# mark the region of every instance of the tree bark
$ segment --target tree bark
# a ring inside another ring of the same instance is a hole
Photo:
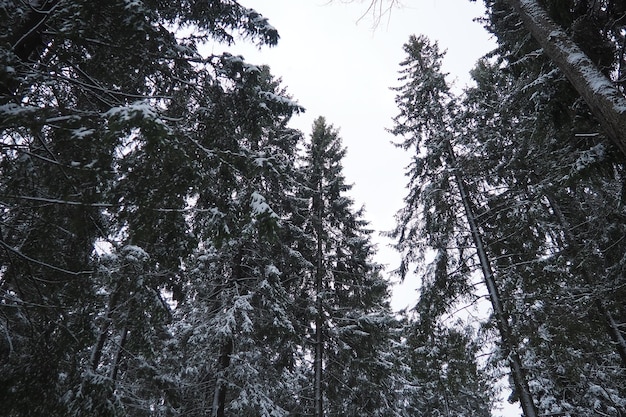
[[[227,391],[228,387],[225,378],[226,373],[229,367],[234,348],[234,335],[230,335],[222,342],[218,359],[218,375],[215,388],[211,413],[211,417],[225,417],[225,410]],[[235,286],[242,276],[243,249],[243,245],[238,248],[233,260],[232,269],[230,280]],[[223,284],[222,291],[223,291],[227,285]],[[222,308],[224,302],[222,299]]]
[[[523,22],[533,37],[543,49],[544,52],[565,75],[572,85],[583,98],[609,138],[626,157],[626,98],[607,77],[602,74],[591,60],[566,33],[563,29],[554,22],[536,0],[506,0],[509,5],[519,14]]]
[[[128,334],[128,329],[125,324],[121,332],[120,339],[118,347],[113,364],[110,375],[111,380],[115,383],[116,382],[123,353],[127,338]]]
[[[225,409],[227,389],[227,383],[221,375],[218,379],[215,391],[213,404],[212,417],[225,417]],[[233,349],[233,342],[229,338],[221,348],[219,359],[219,367],[221,372],[225,372],[230,364],[230,359]]]

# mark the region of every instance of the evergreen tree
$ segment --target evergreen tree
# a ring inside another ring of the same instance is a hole
[[[175,352],[180,356],[177,362],[187,363],[184,369],[173,369],[173,379],[182,379],[181,412],[215,416],[232,415],[278,416],[287,415],[298,407],[290,393],[298,392],[296,364],[300,359],[298,349],[303,344],[299,339],[304,332],[295,315],[304,267],[309,266],[296,249],[301,232],[291,219],[299,204],[294,198],[295,153],[301,133],[285,127],[290,115],[300,108],[283,97],[281,104],[267,100],[285,96],[264,68],[258,74],[244,71],[246,88],[262,91],[255,99],[245,94],[246,102],[239,102],[238,110],[247,117],[238,120],[231,115],[235,136],[228,139],[204,132],[197,132],[203,141],[203,148],[210,149],[202,171],[206,174],[197,187],[194,221],[195,236],[202,242],[188,261],[189,265],[184,279],[187,297],[178,306],[175,312],[176,321],[172,329],[177,336]],[[283,110],[269,110],[280,104]]]
[[[315,315],[311,318],[315,368],[312,410],[318,416],[392,415],[395,411],[391,367],[392,361],[389,357],[394,319],[390,312],[388,283],[382,278],[380,267],[371,260],[374,250],[367,224],[362,218],[362,210],[354,210],[352,200],[345,195],[350,189],[343,175],[342,160],[346,152],[342,145],[337,131],[321,117],[315,120],[310,140],[306,145],[302,167],[304,185],[300,195],[310,203],[309,217],[304,219],[304,228],[315,238],[307,252],[313,268],[309,275],[309,289],[315,302]]]
[[[1,10],[0,155],[2,208],[0,269],[1,313],[2,318],[0,399],[7,415],[104,415],[174,413],[176,406],[170,397],[176,380],[167,380],[157,365],[171,360],[162,356],[173,336],[166,327],[171,317],[171,304],[184,300],[184,260],[197,250],[200,239],[193,232],[214,207],[204,209],[198,193],[213,187],[206,182],[215,171],[202,169],[218,140],[236,142],[253,129],[263,129],[272,117],[282,117],[296,108],[286,99],[259,84],[262,70],[228,54],[203,58],[196,49],[205,40],[233,42],[237,36],[252,38],[260,44],[274,44],[279,36],[260,14],[231,1],[161,3],[113,1],[102,5],[88,2],[35,1],[3,3]],[[248,109],[266,115],[251,127]],[[188,27],[190,35],[176,35],[174,28]],[[241,158],[259,158],[252,152]],[[172,294],[171,303],[163,297]]]
[[[525,411],[533,416],[534,407],[517,349],[517,342],[508,322],[509,311],[503,307],[501,292],[492,271],[490,254],[486,250],[477,222],[477,215],[473,199],[475,183],[456,154],[461,149],[457,126],[458,104],[451,94],[441,70],[442,55],[435,44],[422,37],[411,37],[405,47],[408,57],[402,64],[402,80],[405,84],[397,89],[398,93],[396,100],[401,114],[395,118],[394,134],[403,136],[404,141],[397,145],[414,152],[409,171],[409,194],[405,200],[406,206],[397,214],[398,225],[391,235],[399,240],[397,246],[404,257],[399,272],[404,277],[410,265],[417,263],[423,273],[420,300],[416,309],[422,324],[419,328],[424,334],[420,340],[436,343],[441,332],[436,331],[442,316],[454,311],[462,299],[471,300],[474,293],[468,262],[474,254],[466,255],[466,249],[475,250],[494,313],[494,322],[499,332],[499,343],[509,363],[514,384],[524,394],[523,403]],[[477,413],[486,412],[488,402],[484,400],[477,402]],[[450,409],[457,409],[448,399],[435,402]],[[427,250],[433,258],[430,268],[426,268]],[[466,366],[474,366],[471,359]],[[460,402],[463,395],[456,395]],[[447,396],[445,389],[440,395]]]
[[[472,125],[472,148],[479,157],[473,164],[481,167],[488,185],[484,196],[483,233],[495,255],[506,293],[511,295],[507,301],[519,334],[523,334],[526,366],[535,380],[533,386],[544,412],[568,412],[585,415],[595,409],[619,410],[623,388],[620,382],[620,313],[616,306],[612,291],[606,291],[607,282],[615,290],[613,272],[621,262],[607,255],[620,241],[610,237],[612,232],[623,227],[620,202],[622,168],[614,161],[617,156],[599,135],[576,133],[595,131],[596,123],[557,70],[536,58],[530,59],[511,56],[494,62],[481,61],[474,73],[478,86],[468,91],[468,125]],[[602,386],[607,395],[599,395],[593,386]],[[512,32],[505,32],[504,39],[512,39]]]
[[[529,367],[537,377],[536,389],[546,412],[560,412],[584,415],[599,412],[619,416],[623,411],[624,340],[621,283],[615,271],[622,269],[623,246],[620,238],[613,234],[624,227],[622,200],[623,188],[623,157],[604,135],[604,122],[595,116],[560,70],[549,58],[537,53],[538,46],[517,23],[519,18],[503,3],[490,2],[488,26],[500,40],[497,58],[481,62],[474,74],[478,87],[469,91],[471,119],[476,122],[474,149],[483,154],[479,161],[492,188],[501,191],[489,193],[489,208],[484,217],[495,249],[502,268],[511,279],[508,290],[517,304],[533,307],[519,308],[515,322],[529,343],[526,348]],[[618,90],[623,91],[620,79],[615,76],[623,70],[619,16],[622,5],[612,2],[559,2],[545,4],[545,12],[566,31],[598,69],[611,79]],[[529,325],[541,331],[530,331]]]

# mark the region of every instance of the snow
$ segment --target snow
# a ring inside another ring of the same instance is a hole
[[[96,131],[93,129],[89,129],[84,127],[80,127],[76,129],[73,129],[71,132],[73,137],[77,138],[78,139],[82,139],[86,137],[87,136],[91,135]]]
[[[244,73],[260,73],[261,69],[256,65],[250,64],[246,62],[243,56],[239,55],[232,55],[228,53],[224,53],[222,56],[222,59],[224,62],[234,66],[241,66]]]
[[[275,219],[279,219],[279,216],[274,212],[266,201],[265,197],[256,191],[252,193],[251,199],[251,203],[252,215],[254,216],[269,215],[269,217]]]
[[[127,261],[135,263],[139,262],[143,262],[149,259],[148,253],[138,246],[132,245],[125,245],[120,251],[121,254]]]
[[[24,114],[33,113],[39,110],[39,107],[25,105],[23,106],[13,103],[7,103],[9,104],[0,105],[0,115],[4,115],[7,117],[14,116],[18,116]]]
[[[265,272],[266,276],[280,276],[281,274],[280,270],[275,266],[276,265],[271,264],[267,266],[266,267]]]
[[[277,31],[275,27],[270,24],[267,18],[266,18],[254,9],[249,8],[244,10],[248,17],[249,21],[259,28],[263,31]]]
[[[117,118],[124,122],[133,120],[138,117],[142,119],[150,120],[165,127],[165,123],[161,120],[157,109],[151,105],[147,100],[139,100],[129,105],[113,107],[104,113],[103,116],[107,118]]]
[[[604,160],[606,153],[606,149],[604,143],[599,143],[593,147],[588,150],[581,153],[581,154],[575,162],[572,170],[575,172],[579,172],[583,170],[593,164]]]
[[[300,112],[303,108],[299,105],[297,101],[294,101],[290,99],[270,92],[264,91],[259,92],[260,97],[268,101],[294,108],[299,110]]]

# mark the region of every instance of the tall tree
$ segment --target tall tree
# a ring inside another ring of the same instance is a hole
[[[519,24],[519,16],[504,2],[489,2],[488,28],[497,36],[499,59],[492,63],[482,62],[474,73],[479,87],[470,94],[473,115],[481,114],[475,132],[482,139],[474,143],[484,155],[480,162],[493,187],[500,189],[499,198],[492,194],[492,214],[484,217],[498,218],[499,225],[490,229],[499,234],[493,240],[499,254],[519,246],[518,256],[497,256],[500,261],[508,263],[506,270],[517,277],[515,287],[523,289],[527,304],[547,307],[527,310],[528,315],[521,315],[515,322],[542,325],[542,336],[528,338],[537,350],[532,354],[533,372],[540,373],[542,402],[550,412],[576,409],[576,414],[596,409],[618,416],[622,406],[623,384],[619,382],[623,367],[624,314],[619,301],[621,280],[615,272],[622,269],[623,248],[621,239],[612,234],[624,229],[623,192],[623,157],[606,137],[602,119],[596,117],[551,58],[539,53],[538,45]],[[623,5],[618,2],[551,2],[544,5],[544,12],[570,36],[599,70],[623,93],[623,48]],[[561,317],[572,316],[582,317],[575,326],[565,326]],[[500,198],[508,195],[516,201],[514,206]],[[569,341],[566,351],[558,347],[557,342]],[[549,273],[556,274],[545,280],[536,278]],[[555,350],[560,352],[557,363],[552,362]],[[595,390],[594,386],[602,386],[606,396]],[[514,228],[503,226],[509,218]],[[489,164],[498,170],[490,174]],[[586,357],[584,366],[577,357]],[[560,370],[546,376],[549,369]],[[581,340],[595,340],[592,345]],[[585,374],[585,379],[571,377]],[[531,337],[532,332],[520,330]]]
[[[526,416],[536,416],[536,409],[518,350],[518,343],[509,323],[509,313],[503,305],[501,293],[492,271],[492,262],[485,246],[476,218],[477,214],[473,204],[464,170],[456,158],[454,147],[458,139],[456,125],[457,104],[450,92],[441,69],[442,55],[435,44],[431,44],[425,37],[411,37],[405,47],[408,57],[403,63],[402,79],[406,83],[397,89],[399,93],[396,100],[401,114],[395,118],[395,126],[391,133],[405,137],[400,146],[415,152],[409,174],[410,192],[406,200],[406,207],[398,214],[398,225],[392,235],[398,239],[398,247],[403,253],[403,265],[418,260],[421,252],[430,247],[435,251],[435,279],[444,290],[439,299],[440,314],[446,312],[452,306],[455,297],[466,295],[469,290],[469,270],[464,266],[463,249],[454,246],[464,245],[464,228],[468,229],[474,246],[493,310],[495,323],[499,331],[500,345],[509,364],[514,385],[519,394],[522,407]],[[455,208],[460,204],[465,216],[458,216]],[[458,270],[450,276],[448,270],[452,267]],[[404,275],[406,271],[403,266],[400,272]]]
[[[238,114],[230,114],[230,106],[212,108],[217,119],[232,120],[233,125],[212,124],[197,132],[198,142],[207,153],[202,161],[204,176],[195,189],[194,233],[201,242],[195,253],[187,260],[189,271],[184,277],[187,296],[177,307],[172,332],[177,335],[175,346],[187,368],[173,368],[173,379],[181,378],[181,413],[199,413],[212,416],[222,416],[231,414],[272,416],[287,415],[299,408],[292,394],[299,391],[296,365],[301,359],[297,350],[302,344],[299,335],[306,333],[297,317],[303,270],[308,264],[298,250],[302,233],[292,218],[300,205],[294,197],[296,149],[301,134],[286,126],[288,119],[299,107],[290,101],[265,69],[248,67],[240,73],[246,89],[257,94],[238,96]],[[210,132],[214,127],[230,136],[219,136]]]
[[[310,141],[306,144],[302,168],[304,180],[301,194],[310,204],[310,218],[305,221],[305,227],[314,237],[314,246],[309,249],[309,256],[314,269],[310,274],[315,302],[314,333],[314,399],[313,410],[316,415],[394,415],[391,367],[391,361],[386,358],[390,346],[395,319],[390,313],[388,284],[380,275],[380,266],[372,261],[374,250],[367,224],[362,218],[362,210],[355,210],[351,199],[346,195],[350,188],[343,175],[342,160],[346,153],[337,130],[320,117],[314,122]]]
[[[470,126],[471,135],[464,136],[473,152],[463,161],[481,172],[485,182],[481,193],[482,205],[480,219],[483,235],[496,260],[494,269],[504,285],[505,303],[514,314],[511,321],[523,339],[524,361],[543,412],[562,412],[589,413],[593,407],[610,409],[620,402],[620,348],[614,341],[622,315],[614,297],[616,277],[613,272],[621,264],[609,252],[621,246],[619,239],[610,238],[613,230],[621,230],[624,224],[620,208],[621,171],[612,154],[597,135],[572,135],[572,132],[594,130],[594,125],[584,108],[569,103],[572,98],[569,83],[552,68],[543,66],[535,59],[518,60],[511,57],[507,66],[506,60],[485,60],[480,62],[473,74],[478,86],[467,91],[465,126]],[[599,395],[591,386],[603,386],[611,396]],[[573,322],[565,317],[579,317]],[[586,375],[583,380],[572,375]]]
[[[507,0],[508,4],[514,9],[524,23],[528,30],[554,65],[559,68],[586,103],[593,114],[600,123],[601,128],[625,156],[626,154],[626,98],[623,91],[618,88],[611,79],[604,74],[598,66],[602,62],[595,62],[550,15],[541,3],[535,0]],[[592,7],[604,14],[615,13],[616,19],[620,19],[620,13],[626,12],[623,5],[618,2],[608,1],[606,5],[597,5]],[[600,29],[587,25],[593,22],[589,18],[586,23],[581,19],[581,26],[578,30],[580,38],[587,36],[593,36],[592,31]],[[568,2],[572,10],[583,8],[590,2],[583,1],[576,4]],[[604,45],[600,44],[596,46],[600,48]],[[623,60],[623,51],[621,55]]]
[[[228,54],[204,58],[197,51],[198,44],[206,40],[233,42],[236,36],[250,37],[260,44],[275,44],[278,33],[255,11],[230,1],[161,3],[113,1],[102,5],[88,2],[36,1],[4,3],[1,10],[0,138],[1,252],[0,286],[2,301],[2,373],[0,393],[7,415],[76,414],[148,413],[157,404],[167,404],[159,392],[163,381],[155,370],[161,348],[170,336],[164,328],[170,317],[163,295],[171,292],[176,300],[182,300],[181,263],[197,246],[197,239],[191,232],[190,213],[194,213],[195,187],[205,173],[196,169],[211,151],[193,136],[198,127],[210,126],[212,134],[220,136],[230,128],[209,111],[215,106],[242,127],[245,122],[237,100],[263,100],[268,114],[281,114],[287,101],[265,89],[245,88],[241,81],[255,68]],[[190,28],[188,36],[175,34],[174,27]]]

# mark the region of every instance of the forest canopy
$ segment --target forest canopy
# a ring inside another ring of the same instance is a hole
[[[411,160],[406,172],[407,193],[390,235],[402,260],[396,276],[417,276],[422,286],[412,309],[395,313],[389,305],[393,278],[375,259],[373,231],[351,195],[342,164],[347,152],[337,126],[319,116],[306,134],[290,126],[291,117],[305,110],[268,66],[252,64],[237,54],[203,52],[208,41],[228,47],[243,40],[263,48],[279,44],[279,32],[262,13],[231,0],[131,1],[1,0],[0,6],[0,414],[8,416],[381,416],[496,416],[500,381],[508,381],[511,403],[519,402],[524,416],[626,416],[626,220],[624,175],[626,118],[626,7],[620,1],[541,1],[485,0],[484,27],[497,39],[497,48],[477,62],[471,74],[474,84],[456,94],[441,69],[445,53],[425,35],[411,36],[404,45],[391,132]],[[488,315],[470,320],[451,320],[468,304],[488,303]],[[379,16],[395,3],[378,0],[364,5]]]

